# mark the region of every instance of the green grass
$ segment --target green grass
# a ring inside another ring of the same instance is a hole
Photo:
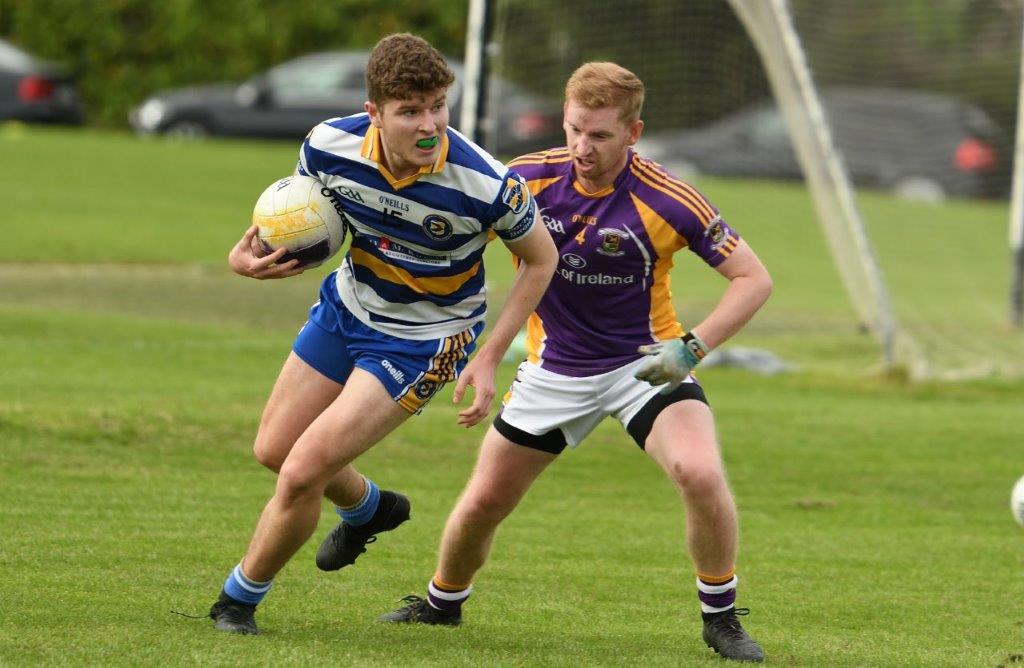
[[[372,621],[408,593],[421,593],[431,574],[443,521],[469,473],[483,428],[458,429],[447,389],[425,411],[359,461],[362,471],[413,498],[414,521],[381,538],[355,567],[328,576],[314,569],[312,551],[333,520],[326,507],[318,534],[283,572],[258,616],[265,635],[255,638],[224,637],[204,622],[169,613],[204,614],[229,568],[238,560],[274,480],[249,454],[260,409],[323,272],[265,284],[230,275],[222,260],[263,186],[293,167],[294,146],[221,142],[181,146],[115,135],[0,130],[0,193],[8,208],[0,223],[0,430],[0,664],[145,665],[717,665],[700,641],[692,572],[684,555],[680,504],[660,472],[611,421],[550,468],[502,528],[460,629],[382,627]],[[1008,491],[1022,471],[1020,411],[1024,383],[1008,379],[916,385],[873,373],[877,350],[855,327],[801,189],[724,181],[700,184],[761,253],[776,279],[776,295],[737,342],[769,348],[800,367],[796,373],[768,378],[730,369],[709,369],[701,375],[716,412],[742,523],[740,603],[754,610],[747,623],[775,664],[807,666],[996,666],[1022,655],[1022,531],[1009,520]],[[1002,237],[959,239],[967,250],[940,255],[958,219],[997,230],[1001,207],[963,203],[931,210],[869,197],[865,213],[931,216],[935,234],[919,222],[891,231],[879,251],[883,260],[912,239],[921,247],[892,278],[914,287],[914,267],[944,261],[950,279],[988,281],[1000,271],[968,255]],[[677,268],[674,291],[683,317],[691,321],[709,308],[718,277],[687,260]],[[956,307],[990,313],[1001,305],[998,291],[980,291]],[[488,260],[498,303],[510,272],[498,246]]]

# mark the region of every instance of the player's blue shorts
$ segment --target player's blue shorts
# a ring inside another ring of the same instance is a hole
[[[460,333],[439,339],[413,340],[395,337],[369,327],[356,318],[341,302],[335,283],[336,277],[333,273],[326,277],[321,286],[319,300],[310,309],[309,319],[300,331],[293,345],[294,352],[304,361],[325,376],[341,384],[345,384],[354,366],[358,367],[376,376],[394,400],[411,413],[418,413],[440,387],[456,378],[464,367],[484,326],[483,321]]]

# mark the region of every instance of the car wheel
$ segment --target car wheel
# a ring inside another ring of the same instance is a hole
[[[944,188],[936,181],[927,177],[905,177],[896,182],[892,189],[893,193],[904,199],[929,203],[941,203],[947,198]]]
[[[203,124],[197,121],[191,120],[178,120],[168,125],[164,132],[167,137],[178,140],[189,141],[200,139],[206,137],[209,133],[208,128]]]

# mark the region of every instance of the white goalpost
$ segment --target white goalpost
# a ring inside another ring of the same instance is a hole
[[[1015,136],[1014,164],[1009,225],[1009,245],[1011,257],[1010,307],[1010,322],[1012,327],[1019,330],[1024,326],[1024,128],[1019,121]],[[1018,119],[1024,118],[1024,55],[1022,55],[1020,77],[1018,88]],[[1024,30],[1022,30],[1022,54],[1024,53]]]
[[[891,370],[896,362],[897,326],[883,277],[867,234],[845,166],[837,151],[785,0],[728,0],[760,53],[774,95],[787,125],[825,235],[848,296],[862,321],[881,343],[886,370]],[[911,373],[918,376],[927,372],[924,368],[912,368]],[[903,361],[913,365],[923,364],[922,360],[909,359]]]

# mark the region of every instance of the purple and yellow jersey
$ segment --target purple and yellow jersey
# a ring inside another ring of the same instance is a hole
[[[612,185],[596,193],[587,193],[575,180],[568,151],[565,147],[522,156],[509,163],[509,167],[524,177],[561,256],[549,288],[527,323],[528,359],[546,369],[569,376],[582,377],[608,372],[640,357],[636,347],[683,335],[673,307],[669,276],[674,253],[685,246],[714,268],[736,249],[740,237],[722,219],[717,210],[697,190],[667,173],[661,166],[629,151],[626,167]]]
[[[532,229],[535,205],[520,177],[451,127],[440,139],[441,147],[437,160],[409,177],[397,180],[383,164],[381,136],[365,113],[325,121],[314,128],[302,145],[297,172],[315,177],[331,189],[343,208],[352,236],[350,249],[335,276],[340,300],[361,322],[377,330],[403,339],[424,340],[454,336],[484,320],[486,313],[486,287],[483,260],[484,247],[494,234],[507,242],[521,239]]]

